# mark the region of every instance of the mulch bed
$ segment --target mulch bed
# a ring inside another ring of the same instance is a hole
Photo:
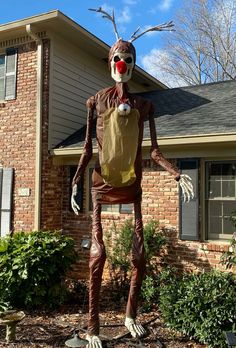
[[[87,313],[82,313],[78,306],[63,306],[58,311],[48,312],[35,311],[26,313],[26,317],[18,324],[16,334],[16,342],[7,344],[5,341],[5,327],[0,326],[0,347],[17,348],[25,348],[30,347],[34,348],[65,347],[65,341],[72,337],[74,329],[79,325],[82,329],[86,327],[87,319]],[[124,311],[118,310],[106,310],[102,309],[100,313],[101,323],[101,335],[113,340],[105,340],[104,347],[115,347],[119,348],[128,347],[140,347],[144,346],[148,348],[160,347],[173,348],[206,348],[206,345],[202,345],[190,340],[182,335],[167,328],[164,324],[158,312],[142,313],[138,316],[141,323],[150,323],[145,327],[148,328],[148,335],[139,342],[134,340],[128,341],[126,340],[132,338],[127,334],[123,340],[114,340],[114,337],[127,333],[126,329],[123,324],[124,320]],[[80,336],[84,337],[85,334],[80,330]]]

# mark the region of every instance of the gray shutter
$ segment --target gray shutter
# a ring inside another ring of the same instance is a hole
[[[5,55],[0,55],[0,100],[4,100],[5,98]]]
[[[1,196],[0,197],[1,208],[0,213],[1,211],[0,218],[0,236],[4,236],[10,232],[11,228],[11,219],[12,201],[12,197],[13,175],[13,169],[11,168],[1,168],[0,175],[1,183],[0,192]]]
[[[17,53],[16,49],[8,49],[6,53],[6,59],[5,78],[5,100],[9,100],[17,98],[16,97],[16,80],[17,60]]]
[[[199,240],[199,230],[198,207],[199,203],[198,194],[198,159],[192,159],[190,160],[181,160],[179,165],[182,174],[186,174],[191,177],[194,189],[194,199],[187,203],[184,203],[181,196],[183,196],[180,189],[180,219],[179,217],[180,225],[180,240]]]

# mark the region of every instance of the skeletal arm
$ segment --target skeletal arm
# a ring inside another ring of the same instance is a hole
[[[171,163],[164,157],[159,148],[157,141],[156,131],[154,118],[153,116],[153,112],[152,112],[149,118],[150,135],[151,141],[151,158],[159,165],[166,170],[175,177],[175,180],[178,181],[182,191],[183,197],[184,202],[189,202],[191,198],[195,197],[194,196],[194,192],[193,189],[192,180],[188,175],[180,174],[180,171]]]
[[[92,145],[92,130],[94,114],[94,104],[91,103],[91,98],[90,98],[87,103],[87,125],[85,141],[82,154],[75,174],[72,183],[72,184],[71,207],[77,216],[80,209],[80,208],[75,199],[77,194],[77,185],[79,182],[84,173],[87,166],[92,157],[93,152]]]

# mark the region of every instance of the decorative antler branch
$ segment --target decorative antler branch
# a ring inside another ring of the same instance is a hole
[[[140,27],[131,35],[131,39],[128,41],[131,42],[131,43],[136,40],[140,37],[148,32],[155,31],[174,31],[173,27],[174,27],[173,21],[170,21],[153,27],[151,27],[147,29],[140,33],[141,34],[136,35],[140,29]]]
[[[112,16],[104,10],[103,11],[102,7],[97,8],[99,9],[88,9],[91,11],[102,13],[103,15],[102,17],[107,19],[111,21],[112,21],[114,30],[116,37],[116,38],[118,41],[120,37],[119,36],[116,25],[115,21],[114,10],[112,12]]]

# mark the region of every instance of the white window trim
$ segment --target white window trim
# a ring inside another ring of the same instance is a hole
[[[207,186],[206,178],[207,180],[206,171],[206,167],[208,162],[223,162],[236,161],[236,157],[211,157],[207,158],[201,159],[200,168],[201,168],[200,173],[200,188],[201,186],[200,194],[201,218],[199,215],[201,227],[200,229],[202,237],[203,240],[208,243],[221,244],[228,244],[232,237],[232,234],[227,234],[222,238],[214,239],[208,238],[207,233],[208,233],[208,229],[207,225],[208,221],[207,210]]]

